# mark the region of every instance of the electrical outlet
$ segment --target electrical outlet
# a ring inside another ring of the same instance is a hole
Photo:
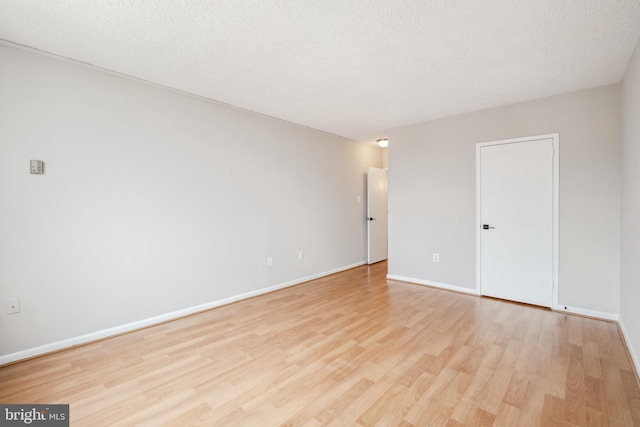
[[[301,261],[304,259],[304,253],[303,251],[299,251],[298,254],[298,260]]]
[[[17,297],[16,299],[9,299],[7,302],[7,313],[10,314],[16,314],[20,312],[20,301]]]
[[[439,263],[440,261],[440,254],[438,253],[434,253],[433,256],[433,262],[435,263]]]
[[[267,266],[270,267],[273,265],[273,258],[272,256],[268,256],[267,259]]]

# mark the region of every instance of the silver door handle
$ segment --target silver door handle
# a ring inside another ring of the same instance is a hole
[[[483,224],[482,227],[482,229],[486,230],[491,229],[495,229],[495,227],[491,226],[488,224]]]

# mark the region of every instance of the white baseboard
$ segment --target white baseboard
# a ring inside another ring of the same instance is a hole
[[[571,314],[576,314],[589,317],[605,320],[615,321],[619,321],[619,314],[598,311],[578,308],[562,305],[557,306],[553,307],[553,311],[564,312]]]
[[[418,279],[396,275],[388,274],[386,279],[394,280],[416,284],[448,290],[474,295],[479,295],[478,290],[469,288],[462,287],[454,285],[447,284],[426,280]]]
[[[627,332],[626,328],[622,319],[618,320],[618,324],[622,333],[624,342],[627,348],[633,364],[635,369],[636,378],[640,387],[640,361],[637,354],[632,346],[632,342]]]
[[[398,275],[388,274],[387,279],[400,281],[417,284],[465,293],[473,295],[480,295],[479,290],[468,288],[452,285],[426,280],[412,278]],[[618,314],[598,311],[560,305],[553,307],[553,311],[565,312],[571,314],[576,314],[605,320],[616,321],[620,320]]]
[[[122,325],[71,338],[5,355],[0,356],[0,366],[41,355],[69,348],[140,329],[173,320],[193,314],[264,294],[350,269],[366,264],[363,260],[357,263],[293,280],[268,287],[199,305],[183,309]]]

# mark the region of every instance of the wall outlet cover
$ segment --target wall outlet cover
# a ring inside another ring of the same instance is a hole
[[[10,314],[16,314],[20,312],[20,300],[16,298],[17,299],[9,299],[7,302],[7,313]]]

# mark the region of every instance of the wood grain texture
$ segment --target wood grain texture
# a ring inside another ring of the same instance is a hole
[[[321,426],[548,426],[640,426],[640,389],[615,323],[564,314],[529,306],[386,280],[386,263],[362,267],[146,329],[0,368],[0,403],[70,403],[72,426]]]

